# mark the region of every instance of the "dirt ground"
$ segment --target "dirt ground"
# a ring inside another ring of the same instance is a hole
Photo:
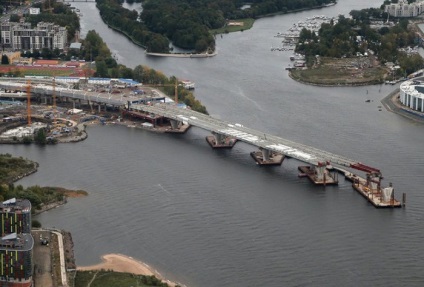
[[[321,85],[328,85],[333,86],[342,85],[365,85],[375,83],[382,83],[387,76],[389,72],[387,68],[380,65],[373,55],[366,57],[342,58],[340,59],[322,57],[318,59],[316,64],[312,68],[304,69],[298,69],[290,71],[290,76],[294,79],[306,83]]]

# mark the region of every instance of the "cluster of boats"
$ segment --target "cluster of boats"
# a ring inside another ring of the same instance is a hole
[[[300,21],[296,23],[290,28],[289,28],[287,32],[279,32],[273,37],[283,38],[282,43],[283,43],[282,47],[277,48],[271,47],[271,51],[287,51],[294,50],[293,47],[298,43],[300,33],[302,29],[307,29],[317,34],[323,23],[330,23],[331,21],[335,22],[338,20],[335,18],[333,18],[322,15],[318,16],[319,15],[311,17],[313,18],[308,18],[304,21]]]

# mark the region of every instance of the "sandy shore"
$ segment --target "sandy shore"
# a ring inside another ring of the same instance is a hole
[[[165,282],[170,286],[176,286],[177,283],[165,280],[159,272],[148,265],[131,257],[126,256],[121,254],[107,254],[102,256],[102,263],[90,266],[85,266],[77,267],[77,270],[85,271],[90,270],[101,270],[99,269],[112,270],[118,272],[126,272],[140,275],[155,276]],[[178,284],[181,286],[185,286],[186,285]]]

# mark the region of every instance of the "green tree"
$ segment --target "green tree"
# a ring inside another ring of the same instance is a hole
[[[12,14],[11,16],[10,14],[10,20],[8,21],[13,22],[18,22],[20,21],[20,17],[16,14]]]
[[[38,130],[34,138],[35,143],[41,145],[45,145],[47,143],[45,130],[42,128]]]
[[[30,144],[34,141],[33,140],[31,137],[27,136],[24,136],[26,137],[23,137],[23,143],[26,144]]]
[[[96,76],[101,77],[109,77],[108,69],[106,64],[105,61],[101,60],[102,61],[96,61]]]
[[[32,219],[32,228],[41,228],[42,226],[42,225],[38,220]]]
[[[9,65],[9,58],[7,56],[3,54],[1,60],[1,64],[4,65]]]

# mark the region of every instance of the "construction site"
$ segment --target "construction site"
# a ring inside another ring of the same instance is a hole
[[[37,94],[38,87],[45,87],[47,83],[43,84],[38,78],[37,81],[25,80],[25,91],[9,89],[0,89],[0,143],[30,143],[42,139],[43,143],[50,144],[81,141],[87,137],[85,126],[93,124],[118,124],[158,131],[166,131],[171,124],[163,117],[131,111],[128,107],[132,104],[150,104],[156,102],[173,102],[178,99],[178,83],[166,85],[145,86],[129,80],[94,78],[58,77],[48,82],[52,85],[52,94],[48,96]],[[110,100],[110,104],[103,104],[90,100],[70,100],[59,95],[64,87],[86,92],[94,98],[105,97]],[[157,88],[173,86],[175,95],[174,101],[167,97]],[[127,102],[126,107],[117,103]]]

